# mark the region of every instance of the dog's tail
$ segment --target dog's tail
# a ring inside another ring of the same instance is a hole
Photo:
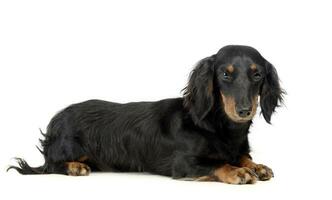
[[[20,158],[15,158],[18,164],[18,166],[14,166],[12,165],[7,168],[7,171],[11,170],[9,169],[14,169],[20,173],[21,174],[48,174],[52,172],[52,169],[48,163],[48,162],[44,161],[46,162],[41,166],[37,167],[31,167],[24,159]],[[40,130],[41,135],[45,138],[43,139],[39,139],[40,142],[43,149],[44,149],[48,142],[49,138],[49,137]],[[40,147],[36,146],[40,153],[45,157],[45,155],[44,151],[39,148]]]
[[[23,159],[19,158],[15,158],[19,166],[9,166],[7,169],[7,171],[11,169],[15,169],[16,170],[21,174],[48,174],[47,166],[46,162],[44,165],[37,167],[33,167],[29,166],[27,162]]]

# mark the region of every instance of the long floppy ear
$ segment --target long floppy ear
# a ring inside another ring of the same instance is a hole
[[[191,73],[188,84],[186,88],[184,88],[184,107],[186,107],[196,123],[198,123],[204,119],[212,108],[214,103],[213,89],[214,67],[213,67],[215,59],[215,55],[205,58],[198,62],[198,63],[194,69]]]
[[[260,98],[260,104],[262,112],[263,115],[266,121],[266,122],[270,124],[271,119],[271,115],[274,113],[276,106],[277,108],[281,102],[282,104],[283,97],[283,93],[284,93],[280,86],[279,82],[279,78],[277,73],[276,70],[272,64],[267,61],[266,60],[265,66],[267,74],[266,75],[264,79],[264,82],[261,89]]]

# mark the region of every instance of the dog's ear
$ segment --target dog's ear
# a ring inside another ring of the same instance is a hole
[[[284,93],[280,86],[278,74],[277,74],[276,70],[272,64],[267,61],[265,63],[266,73],[260,94],[260,102],[262,113],[267,123],[270,123],[271,119],[271,115],[274,113],[276,106],[277,108],[282,101],[283,99],[283,93]]]
[[[212,108],[214,103],[213,88],[214,69],[215,55],[205,58],[198,62],[198,63],[194,69],[191,73],[187,86],[184,90],[184,107],[188,109],[191,115],[196,123],[203,120],[207,115]]]

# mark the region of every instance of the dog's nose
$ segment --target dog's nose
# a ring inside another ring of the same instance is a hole
[[[244,118],[250,116],[251,112],[251,108],[239,108],[241,109],[237,109],[237,112],[240,117]]]

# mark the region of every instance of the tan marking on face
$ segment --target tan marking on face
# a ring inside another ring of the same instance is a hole
[[[234,98],[230,96],[226,96],[222,93],[220,91],[220,93],[222,97],[222,102],[224,106],[224,110],[227,115],[232,121],[240,123],[246,122],[252,119],[254,116],[256,112],[258,104],[258,96],[255,97],[252,101],[252,109],[250,115],[244,118],[241,117],[237,114],[236,109],[236,104]]]
[[[257,69],[257,65],[253,63],[253,64],[250,65],[251,70],[255,71]]]
[[[227,72],[232,73],[234,72],[234,66],[232,65],[230,65],[226,67]]]

